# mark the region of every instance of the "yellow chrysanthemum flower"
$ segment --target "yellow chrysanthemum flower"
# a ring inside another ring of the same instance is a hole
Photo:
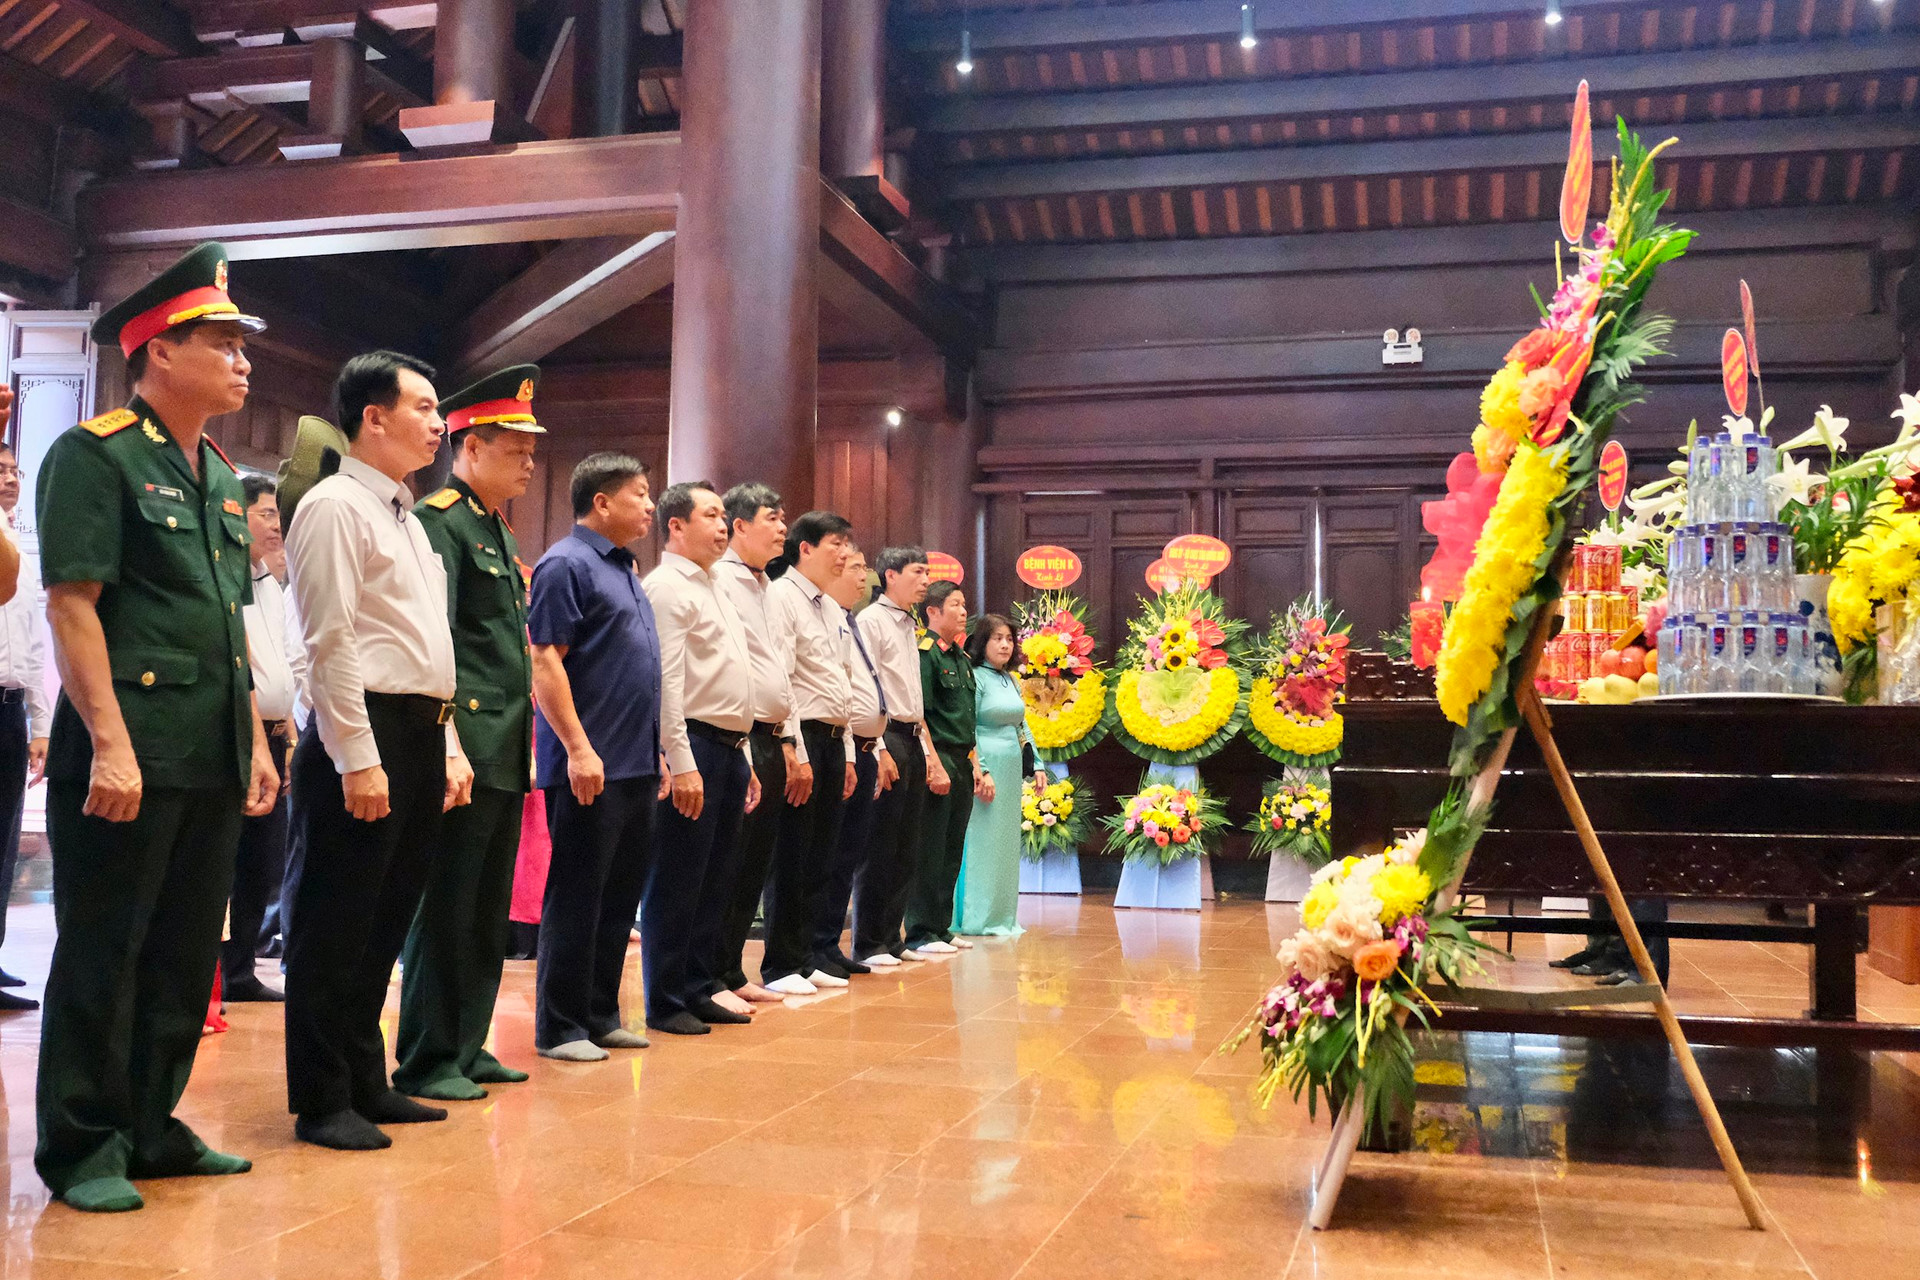
[[[1565,449],[1542,451],[1526,445],[1518,450],[1475,548],[1474,560],[1466,575],[1459,602],[1448,619],[1436,665],[1436,694],[1443,712],[1454,724],[1465,725],[1472,707],[1485,694],[1504,655],[1505,638],[1515,604],[1536,580],[1535,562],[1544,549],[1550,528],[1549,508],[1566,482]]]
[[[1335,883],[1330,880],[1313,885],[1301,903],[1301,924],[1308,929],[1317,929],[1324,923],[1327,917],[1338,904],[1339,891]]]
[[[1169,725],[1147,711],[1139,697],[1140,672],[1128,671],[1122,674],[1115,690],[1115,705],[1126,731],[1138,741],[1169,751],[1185,751],[1201,745],[1221,730],[1232,717],[1239,698],[1238,675],[1229,667],[1218,667],[1208,672],[1208,695],[1202,706],[1185,720]]]
[[[1389,864],[1376,873],[1372,882],[1372,891],[1382,904],[1380,923],[1389,927],[1403,917],[1420,913],[1433,888],[1430,877],[1413,866]]]
[[[1106,689],[1102,672],[1091,669],[1073,682],[1074,692],[1072,698],[1054,709],[1052,715],[1042,715],[1029,703],[1027,713],[1027,725],[1036,747],[1051,750],[1069,746],[1087,736],[1099,723],[1105,712]]]

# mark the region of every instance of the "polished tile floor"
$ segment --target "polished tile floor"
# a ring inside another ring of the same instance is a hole
[[[206,1040],[182,1110],[210,1142],[256,1160],[247,1177],[145,1184],[146,1211],[102,1219],[51,1205],[31,1166],[37,1015],[0,1020],[0,1074],[9,1143],[3,1278],[117,1280],[178,1276],[289,1280],[596,1277],[1185,1278],[1470,1275],[1479,1280],[1654,1276],[1895,1280],[1920,1275],[1920,1078],[1892,1059],[1821,1061],[1813,1053],[1708,1051],[1701,1057],[1767,1204],[1773,1230],[1747,1231],[1663,1050],[1513,1036],[1438,1037],[1424,1050],[1414,1154],[1358,1156],[1332,1232],[1305,1230],[1308,1177],[1327,1130],[1283,1099],[1264,1111],[1248,1095],[1256,1059],[1213,1054],[1262,991],[1293,909],[1227,901],[1199,914],[1113,911],[1107,898],[1022,900],[1027,934],[764,1014],[756,1024],[587,1065],[552,1064],[531,1053],[531,964],[510,965],[493,1048],[535,1078],[456,1109],[449,1123],[397,1129],[391,1152],[340,1155],[295,1144],[284,1112],[278,1008],[236,1006],[231,1033]],[[1796,1011],[1806,981],[1796,949],[1722,943],[1676,944],[1675,1000],[1697,1011]],[[46,907],[14,908],[5,961],[40,985],[52,926]],[[1884,1017],[1920,1021],[1920,992],[1863,972],[1863,1005]],[[1534,962],[1574,939],[1520,940]]]

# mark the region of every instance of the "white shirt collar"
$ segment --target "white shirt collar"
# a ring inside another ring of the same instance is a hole
[[[712,572],[687,558],[671,551],[663,551],[659,562],[662,567],[670,567],[688,579],[701,579],[711,582],[713,578]]]
[[[384,502],[390,505],[397,502],[403,515],[412,505],[411,493],[403,483],[392,478],[358,458],[348,456],[341,460],[338,474],[350,476],[361,483]]]

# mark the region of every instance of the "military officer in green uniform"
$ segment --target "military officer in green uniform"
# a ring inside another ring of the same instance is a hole
[[[456,665],[455,726],[475,772],[472,802],[446,814],[440,850],[406,944],[394,1086],[409,1094],[439,1100],[473,1100],[486,1096],[484,1085],[525,1081],[527,1074],[502,1065],[485,1048],[507,949],[511,892],[525,797],[531,783],[531,669],[526,630],[526,585],[517,558],[517,541],[501,510],[528,488],[539,427],[532,406],[539,368],[524,364],[497,372],[440,403],[453,454],[451,480],[415,509],[446,570]]]
[[[922,955],[950,953],[973,945],[952,935],[954,891],[963,860],[966,829],[981,776],[975,749],[975,674],[964,648],[967,621],[966,600],[957,583],[942,580],[930,586],[921,607],[927,631],[920,639],[921,678],[925,712],[924,726],[931,745],[927,761],[929,795],[923,814],[920,849],[905,915],[906,947]]]
[[[46,770],[57,939],[46,989],[38,1071],[36,1168],[55,1194],[78,1210],[122,1212],[143,1204],[130,1178],[245,1173],[249,1161],[210,1150],[173,1112],[191,1072],[212,981],[242,815],[266,813],[279,789],[276,770],[252,700],[243,607],[251,600],[247,526],[237,473],[204,430],[207,419],[240,409],[249,391],[244,338],[266,326],[239,311],[226,292],[227,253],[208,243],[97,320],[93,339],[121,345],[134,393],[128,406],[75,426],[53,442],[38,473],[37,504],[48,617],[63,688],[56,708]]]

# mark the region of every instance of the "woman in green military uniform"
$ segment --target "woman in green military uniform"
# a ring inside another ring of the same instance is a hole
[[[243,813],[264,814],[278,790],[278,778],[252,699],[242,607],[251,600],[247,528],[237,474],[203,430],[208,418],[240,409],[249,389],[244,339],[265,324],[239,312],[226,293],[226,251],[212,243],[196,250],[94,323],[95,342],[119,342],[135,392],[129,405],[69,429],[48,450],[37,480],[41,561],[62,692],[55,712],[46,771],[57,937],[46,993],[38,1072],[36,1169],[58,1197],[82,1211],[123,1211],[144,1203],[130,1178],[245,1173],[249,1161],[209,1150],[173,1113],[195,1061]]]
[[[526,629],[526,585],[504,506],[524,493],[532,473],[535,442],[544,431],[532,413],[539,368],[526,364],[499,371],[441,402],[453,456],[450,482],[415,509],[446,570],[456,665],[455,724],[475,773],[472,802],[447,813],[433,870],[405,948],[395,1087],[416,1096],[452,1101],[483,1099],[486,1085],[525,1081],[527,1074],[504,1065],[485,1049],[510,932],[508,914],[525,795],[531,784],[531,670]]]

